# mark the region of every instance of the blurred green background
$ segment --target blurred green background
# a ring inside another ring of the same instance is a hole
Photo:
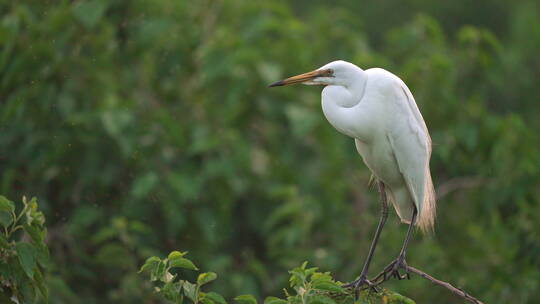
[[[3,1],[0,5],[0,192],[8,197],[37,196],[46,215],[52,260],[49,276],[51,303],[157,303],[146,280],[135,272],[148,255],[164,255],[173,249],[190,250],[190,257],[202,268],[221,275],[211,288],[229,297],[240,294],[281,295],[289,270],[307,260],[347,282],[359,273],[379,216],[377,194],[366,186],[370,175],[355,150],[353,141],[333,130],[320,111],[320,88],[303,86],[269,89],[265,85],[287,76],[309,71],[337,58],[350,61],[364,68],[382,67],[400,76],[410,87],[425,118],[434,143],[431,165],[439,203],[435,235],[425,237],[416,232],[408,257],[408,263],[463,288],[487,303],[540,303],[540,87],[540,4],[536,1],[430,1],[426,0],[336,1],[160,0],[148,1],[54,1]],[[422,303],[457,303],[462,300],[421,278],[391,283],[387,286]],[[372,267],[373,275],[397,255],[406,230],[392,210]]]

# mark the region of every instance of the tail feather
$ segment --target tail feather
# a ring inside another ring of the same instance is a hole
[[[418,218],[416,222],[416,226],[418,226],[423,233],[428,233],[433,231],[436,214],[436,197],[431,176],[429,169],[427,169],[426,173],[423,202],[419,211]]]

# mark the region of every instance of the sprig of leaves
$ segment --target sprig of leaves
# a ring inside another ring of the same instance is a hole
[[[43,271],[49,261],[49,251],[44,241],[47,232],[44,226],[45,218],[42,212],[38,210],[37,199],[33,198],[29,201],[23,196],[21,210],[17,215],[15,203],[0,195],[0,225],[1,229],[0,236],[0,303],[34,303],[39,297],[48,300],[48,291],[44,279]]]
[[[334,280],[329,272],[320,272],[317,267],[307,267],[308,263],[304,262],[301,266],[295,268],[289,272],[291,275],[289,282],[295,293],[289,293],[286,289],[285,291],[287,298],[287,303],[292,304],[371,304],[379,303],[390,304],[414,304],[414,301],[397,293],[384,289],[378,292],[373,292],[370,290],[361,291],[357,300],[352,289],[342,287],[343,283]]]
[[[296,293],[294,294],[290,294],[286,291],[288,303],[300,303],[304,304],[311,303],[332,304],[336,303],[335,299],[339,297],[345,298],[349,296],[345,289],[341,287],[341,283],[334,281],[329,272],[319,272],[317,267],[307,268],[307,262],[305,262],[300,266],[288,272],[292,275],[289,280],[291,286]]]
[[[304,263],[288,272],[291,274],[289,281],[292,292],[284,288],[285,299],[271,296],[264,299],[264,304],[373,304],[377,303],[392,304],[415,304],[412,300],[387,290],[376,293],[368,291],[361,292],[359,299],[355,300],[354,293],[349,289],[343,288],[341,282],[334,280],[329,272],[320,272],[317,267],[307,267],[308,263]],[[214,272],[200,273],[196,282],[192,283],[188,281],[170,273],[171,269],[177,267],[196,271],[199,269],[188,259],[184,257],[188,252],[172,251],[167,258],[163,259],[154,256],[147,259],[140,271],[149,273],[151,281],[156,284],[155,290],[167,300],[173,303],[182,303],[186,298],[194,304],[227,304],[226,300],[220,295],[214,292],[202,292],[200,287],[218,278]],[[257,304],[257,300],[253,295],[245,294],[234,298],[235,304]]]
[[[198,269],[192,261],[184,257],[188,252],[172,251],[165,260],[155,256],[148,258],[141,268],[139,272],[146,272],[150,274],[150,279],[155,285],[156,292],[162,295],[165,299],[174,303],[183,303],[185,298],[195,304],[201,303],[208,304],[227,304],[221,295],[211,292],[207,293],[201,292],[201,287],[217,279],[217,274],[213,272],[200,273],[196,282],[192,283],[187,280],[178,278],[176,273],[174,275],[169,271],[174,268],[180,268],[197,271]]]

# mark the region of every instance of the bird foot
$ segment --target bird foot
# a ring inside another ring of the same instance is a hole
[[[366,275],[361,275],[359,278],[353,281],[343,285],[344,288],[350,288],[354,290],[355,295],[355,299],[357,300],[359,296],[359,291],[365,289],[370,289],[375,292],[379,292],[380,288],[376,285],[379,285],[367,279]]]
[[[408,279],[410,279],[410,277],[407,264],[405,259],[405,255],[404,254],[400,254],[397,258],[388,265],[386,266],[382,272],[383,278],[383,282],[392,277],[393,277],[399,280]],[[401,270],[405,270],[404,271],[403,275],[400,271]]]

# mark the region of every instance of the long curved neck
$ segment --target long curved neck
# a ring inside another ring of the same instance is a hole
[[[367,82],[367,75],[365,71],[359,69],[353,80],[343,85],[330,85],[324,88],[322,95],[322,107],[325,116],[332,126],[345,135],[356,138],[362,137],[362,111],[356,107],[360,102],[364,95]]]

